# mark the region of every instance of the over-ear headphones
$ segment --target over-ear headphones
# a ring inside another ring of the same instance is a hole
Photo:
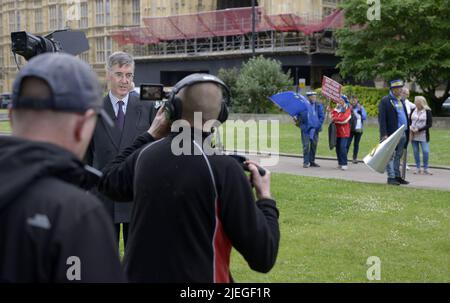
[[[181,89],[195,84],[202,83],[215,83],[222,87],[224,96],[221,105],[221,109],[217,120],[222,123],[226,121],[228,117],[228,106],[230,102],[231,96],[230,91],[228,87],[223,81],[218,78],[214,76],[209,74],[196,73],[188,76],[179,81],[173,88],[165,105],[166,112],[167,112],[171,121],[179,120],[182,116],[182,103],[181,99],[176,96]]]

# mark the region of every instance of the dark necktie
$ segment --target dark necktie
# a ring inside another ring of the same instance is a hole
[[[118,101],[119,109],[118,108],[117,120],[116,124],[119,129],[120,130],[122,131],[123,129],[125,116],[124,115],[123,108],[124,102],[122,101]]]

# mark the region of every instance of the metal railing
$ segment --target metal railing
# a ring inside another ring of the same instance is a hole
[[[191,56],[202,55],[219,55],[223,53],[235,53],[251,51],[251,34],[204,38],[200,39],[184,39],[168,41],[150,45],[134,45],[133,50],[134,56],[139,57]],[[326,36],[322,33],[316,33],[310,36],[306,36],[298,32],[277,32],[272,31],[268,32],[258,33],[255,47],[258,52],[301,52],[309,54],[314,53],[334,53],[336,49],[336,43],[334,37],[330,35]]]

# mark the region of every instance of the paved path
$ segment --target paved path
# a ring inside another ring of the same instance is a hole
[[[292,157],[280,156],[278,164],[272,167],[268,167],[271,172],[279,172],[306,176],[341,179],[363,182],[374,183],[381,183],[386,184],[387,179],[386,174],[380,174],[373,171],[363,163],[353,164],[349,163],[347,172],[337,169],[337,160],[331,160],[319,159],[315,161],[322,167],[316,168],[303,168],[302,162],[302,158],[298,157]],[[434,189],[438,189],[450,191],[450,170],[442,169],[429,169],[434,175],[414,175],[412,169],[407,171],[406,178],[411,183],[406,187],[412,187]],[[249,156],[253,159],[260,158],[257,156]]]
[[[342,179],[347,180],[370,183],[377,183],[386,184],[386,174],[380,174],[371,170],[363,163],[353,164],[349,163],[347,172],[337,169],[337,160],[319,159],[315,161],[322,167],[316,168],[303,168],[301,157],[279,156],[279,160],[277,165],[267,168],[272,172],[288,173],[290,174],[326,178]],[[414,175],[411,168],[407,173],[406,179],[411,183],[407,187],[425,188],[432,189],[438,189],[450,191],[450,169],[429,169],[434,175]],[[257,159],[264,156],[250,156],[251,159]],[[9,135],[5,133],[0,133],[0,135]]]

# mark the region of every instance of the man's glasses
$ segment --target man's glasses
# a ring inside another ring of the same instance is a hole
[[[128,73],[126,74],[119,72],[115,72],[114,74],[113,72],[113,76],[117,79],[120,80],[125,77],[126,80],[132,80],[134,76],[132,73]]]

